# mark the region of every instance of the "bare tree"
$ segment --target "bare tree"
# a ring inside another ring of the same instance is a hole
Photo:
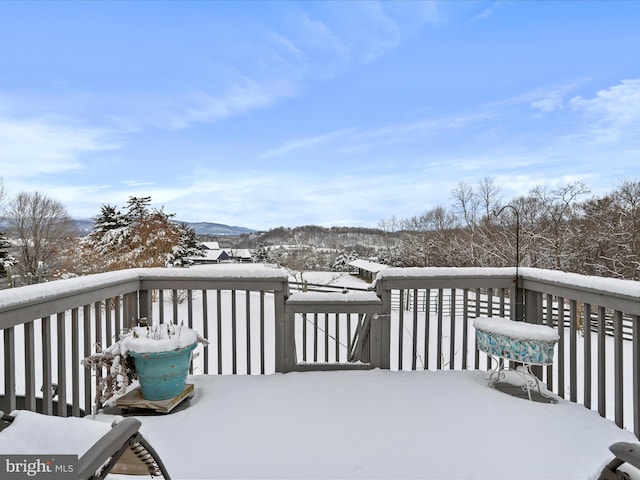
[[[637,280],[640,276],[640,181],[626,181],[617,186],[614,192],[601,198],[591,199],[581,205],[583,220],[579,237],[580,242],[576,242],[572,249],[580,252],[585,272],[597,275],[608,276]]]
[[[553,265],[548,266],[552,268],[572,271],[574,266],[572,262],[574,253],[567,249],[572,236],[576,234],[575,222],[576,216],[575,202],[578,197],[591,191],[579,181],[559,188],[551,190],[538,187],[532,191],[532,196],[537,200],[544,210],[544,215],[538,225],[538,231],[545,242],[548,251],[553,259]]]
[[[626,262],[625,274],[625,278],[637,280],[639,276],[640,266],[640,181],[625,181],[617,188],[616,195],[619,206],[621,223],[623,227],[620,233],[620,242],[621,258]]]
[[[18,242],[18,248],[16,254],[18,271],[24,275],[31,275],[37,278],[47,269],[55,268],[60,256],[60,252],[64,250],[66,244],[73,235],[73,225],[65,207],[61,202],[50,198],[39,192],[20,192],[9,203],[7,213],[8,222]]]
[[[467,227],[473,229],[476,227],[478,218],[479,198],[470,185],[463,182],[461,182],[451,191],[451,196],[453,200],[453,206],[454,210],[464,221]]]
[[[477,192],[479,207],[482,211],[482,215],[487,219],[493,218],[492,217],[493,212],[498,210],[501,205],[501,188],[497,186],[492,178],[488,177],[483,177],[478,183]]]

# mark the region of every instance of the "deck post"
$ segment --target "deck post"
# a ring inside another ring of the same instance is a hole
[[[390,360],[391,314],[391,291],[384,286],[384,280],[378,280],[376,287],[378,296],[382,301],[381,314],[373,316],[371,325],[370,344],[370,362],[372,366],[384,369],[390,369]]]
[[[285,300],[288,295],[288,289],[285,282],[282,289],[274,292],[275,314],[275,372],[285,373],[290,371],[295,363],[295,315],[288,312],[285,306]]]
[[[536,324],[541,324],[543,319],[542,300],[542,293],[530,290],[525,290],[525,310],[524,319],[527,323]]]

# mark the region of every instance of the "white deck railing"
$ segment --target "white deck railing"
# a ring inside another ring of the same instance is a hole
[[[121,331],[141,317],[188,324],[211,341],[193,362],[193,372],[207,374],[264,374],[297,370],[350,368],[421,369],[488,369],[490,360],[476,349],[472,319],[478,316],[507,316],[533,323],[544,323],[557,328],[560,335],[554,365],[537,371],[554,393],[595,410],[640,435],[640,283],[527,268],[521,268],[517,296],[513,268],[391,268],[381,272],[370,292],[290,293],[286,270],[264,265],[218,265],[179,269],[132,269],[0,291],[0,328],[3,332],[1,363],[3,396],[1,410],[10,411],[17,407],[61,415],[80,415],[92,407],[96,380],[80,366],[80,359],[93,353],[96,343],[110,345]]]

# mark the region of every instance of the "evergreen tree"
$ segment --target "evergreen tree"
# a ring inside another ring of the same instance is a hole
[[[130,221],[134,221],[146,218],[150,215],[151,196],[143,197],[139,197],[131,196],[127,202],[128,208],[127,217]]]
[[[184,266],[193,265],[193,257],[200,257],[204,256],[203,246],[198,241],[197,236],[194,229],[183,223],[178,225],[179,237],[179,242],[174,248],[171,255],[170,260],[171,265],[180,267]]]
[[[263,245],[259,245],[255,251],[254,254],[255,261],[259,263],[267,263],[269,259],[269,254],[265,246]]]
[[[11,245],[8,239],[4,233],[0,231],[0,278],[6,277],[8,273],[8,269],[15,263],[15,258],[10,255],[9,252]]]
[[[353,252],[346,253],[341,251],[335,259],[332,266],[332,271],[341,272],[348,272],[350,268],[348,264],[359,257]]]
[[[116,207],[105,203],[101,208],[101,213],[93,219],[94,223],[92,232],[90,234],[91,236],[100,237],[109,231],[121,228],[128,226],[129,222],[126,216],[121,213]]]
[[[122,214],[115,206],[103,205],[100,214],[94,220],[94,228],[87,238],[85,253],[86,265],[90,266],[89,271],[106,271],[138,267],[185,266],[193,263],[192,257],[203,255],[194,230],[186,225],[178,225],[172,218],[176,215],[166,213],[161,209],[151,209],[151,197],[130,197],[126,213]]]
[[[87,237],[85,242],[84,267],[84,273],[99,271],[112,270],[112,266],[120,263],[118,259],[122,251],[127,249],[130,242],[130,222],[126,215],[122,214],[115,206],[104,204],[101,208],[101,213],[93,219],[94,223],[92,230]]]

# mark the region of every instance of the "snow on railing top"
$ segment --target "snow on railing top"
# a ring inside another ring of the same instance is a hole
[[[493,268],[481,267],[392,267],[381,271],[377,274],[375,279],[372,283],[372,288],[380,288],[380,285],[389,282],[396,284],[402,284],[406,282],[411,283],[423,279],[433,282],[443,280],[456,282],[458,279],[463,280],[470,281],[477,284],[479,281],[491,279],[500,281],[502,283],[515,280],[516,269],[511,267]]]
[[[377,274],[376,280],[386,279],[413,278],[449,278],[462,277],[466,278],[475,277],[515,277],[515,267],[509,267],[491,268],[485,267],[391,267],[382,271]]]
[[[132,281],[139,281],[140,277],[146,269],[128,269],[117,271],[97,274],[66,279],[2,290],[0,290],[0,310],[9,306],[18,307],[57,297],[78,293],[101,289],[107,287],[126,283]]]
[[[569,273],[560,271],[523,267],[520,270],[520,274],[523,279],[542,282],[550,284],[588,291],[605,293],[614,296],[624,296],[637,297],[640,302],[640,282],[636,281],[583,275],[575,273]]]
[[[96,274],[3,290],[0,290],[0,311],[5,308],[16,308],[60,297],[107,288],[132,282],[139,282],[144,279],[197,279],[208,278],[221,280],[228,279],[249,279],[272,280],[282,282],[287,281],[288,274],[286,270],[271,265],[257,264],[225,264],[221,265],[210,265],[196,266],[189,268],[137,268]]]
[[[634,296],[640,298],[640,282],[636,281],[583,275],[574,273],[526,267],[519,267],[519,275],[521,279],[541,282],[557,286],[561,286],[593,292],[600,292],[615,296]],[[378,273],[375,282],[388,279],[414,279],[418,278],[441,279],[470,278],[502,278],[515,277],[515,267],[486,268],[482,267],[413,267],[409,268],[391,267]]]
[[[236,279],[255,279],[281,281],[288,281],[288,271],[275,265],[256,263],[231,263],[227,264],[196,265],[189,268],[161,268],[145,269],[143,275],[143,279],[166,278],[174,278],[178,279],[195,278]]]

